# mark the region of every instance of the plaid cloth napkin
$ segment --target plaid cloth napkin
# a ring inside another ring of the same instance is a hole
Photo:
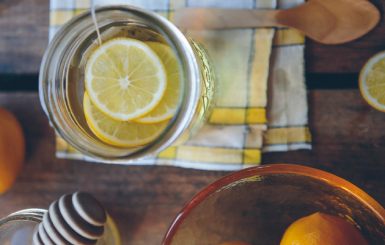
[[[156,157],[127,163],[136,164],[169,165],[192,168],[214,170],[234,170],[261,164],[261,151],[284,151],[298,149],[311,149],[311,139],[307,124],[307,107],[306,90],[304,80],[304,36],[295,30],[284,28],[279,29],[268,28],[246,29],[210,31],[194,31],[186,34],[204,45],[208,52],[216,71],[218,93],[216,97],[215,106],[207,124],[192,138],[182,145],[170,147]],[[172,21],[174,10],[181,7],[255,8],[277,8],[276,0],[116,0],[100,0],[93,3],[97,6],[116,4],[130,4],[154,11]],[[51,39],[60,26],[75,15],[89,9],[91,4],[90,0],[51,0],[50,11],[50,37]],[[62,139],[57,136],[57,157],[90,160],[75,150]],[[287,8],[303,2],[303,0],[278,0],[278,7]]]

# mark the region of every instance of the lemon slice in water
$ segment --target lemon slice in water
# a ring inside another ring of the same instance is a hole
[[[97,48],[91,55],[86,64],[85,75],[85,86],[92,102],[104,113],[114,119],[124,121],[131,120],[142,116],[155,108],[162,98],[166,88],[166,74],[165,69],[161,61],[154,51],[147,45],[143,42],[137,40],[126,38],[117,38],[108,41]]]
[[[114,120],[99,110],[91,101],[87,93],[85,93],[84,96],[83,104],[85,116],[87,123],[92,132],[101,140],[106,143],[116,146],[125,147],[132,147],[144,145],[152,141],[159,136],[166,127],[168,123],[168,121],[150,124],[143,124],[134,122]]]
[[[172,49],[168,46],[164,44],[157,42],[146,42],[147,45],[156,53],[163,63],[166,71],[167,81],[167,85],[165,93],[163,97],[160,102],[154,109],[144,116],[135,120],[135,121],[143,123],[151,123],[163,121],[171,118],[175,113],[179,102],[180,90],[180,67],[177,58]]]

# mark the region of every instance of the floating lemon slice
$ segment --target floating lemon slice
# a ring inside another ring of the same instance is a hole
[[[96,49],[91,55],[86,65],[85,74],[85,83],[86,89],[93,103],[103,112],[114,119],[124,121],[135,119],[149,112],[155,108],[162,98],[166,88],[166,73],[162,62],[152,49],[142,42],[137,40],[126,38],[117,38],[106,42]]]
[[[135,120],[135,121],[143,123],[151,123],[163,121],[171,118],[175,113],[179,102],[180,90],[180,67],[177,58],[174,53],[172,49],[168,46],[164,44],[157,42],[146,42],[147,45],[156,53],[163,63],[166,71],[167,81],[167,85],[165,93],[163,97],[160,102],[154,109],[144,116]]]
[[[100,139],[104,142],[115,146],[126,147],[132,147],[144,145],[152,141],[159,136],[166,127],[169,121],[165,121],[160,123],[148,124],[144,124],[132,122],[115,120],[106,115],[93,105],[87,93],[85,93],[83,103],[84,111],[86,120],[92,132]]]
[[[378,110],[385,112],[385,51],[372,57],[365,65],[362,69],[360,73],[359,80],[359,85],[361,93],[365,100],[373,107]]]

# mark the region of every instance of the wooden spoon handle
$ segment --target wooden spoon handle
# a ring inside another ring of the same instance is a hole
[[[271,27],[284,26],[276,21],[276,15],[280,10],[262,10],[240,9],[230,9],[208,8],[182,8],[176,10],[174,21],[177,26],[183,29],[225,29],[242,28],[265,27]]]

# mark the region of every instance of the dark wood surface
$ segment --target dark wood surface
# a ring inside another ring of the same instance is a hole
[[[0,74],[9,73],[16,74],[32,74],[37,72],[39,68],[41,58],[48,41],[49,7],[49,0],[0,0]],[[380,24],[371,32],[366,36],[348,44],[332,46],[328,46],[308,41],[306,51],[306,69],[308,73],[357,73],[368,58],[380,51],[385,49],[385,21],[382,20]],[[385,4],[385,0],[371,0],[383,11]]]
[[[48,43],[49,6],[49,0],[0,0],[0,73],[27,74],[37,73],[39,68],[42,55]]]
[[[89,191],[102,201],[118,224],[124,243],[137,245],[159,244],[170,223],[181,208],[196,193],[205,186],[229,172],[220,172],[191,170],[172,167],[137,166],[118,166],[54,159],[54,136],[40,107],[37,93],[0,93],[0,105],[14,112],[22,124],[27,138],[27,158],[23,172],[12,189],[0,198],[0,217],[22,208],[35,207],[46,208],[49,203],[63,194],[80,190]],[[282,153],[271,153],[264,155],[263,163],[298,163],[322,169],[338,175],[356,184],[385,206],[385,132],[384,128],[385,114],[372,109],[363,101],[357,90],[316,90],[309,93],[311,126],[314,138],[314,149],[310,151],[301,151]]]
[[[31,92],[0,92],[0,106],[13,111],[21,122],[27,138],[27,158],[23,172],[12,189],[0,197],[0,217],[17,210],[30,207],[46,208],[49,203],[63,194],[81,189],[92,193],[103,202],[118,224],[123,237],[124,244],[144,245],[159,244],[170,223],[182,206],[195,194],[205,186],[229,172],[201,171],[170,167],[106,165],[76,161],[55,159],[54,154],[54,135],[40,107],[36,90]],[[314,147],[313,151],[299,151],[283,153],[268,153],[263,156],[263,163],[296,163],[312,166],[338,175],[356,184],[385,206],[385,114],[374,110],[365,103],[356,89],[334,90],[310,90],[309,97],[311,128],[313,135]],[[31,75],[30,83],[38,84],[36,78],[42,54],[47,44],[49,11],[48,0],[0,0],[0,85],[11,76],[21,77]],[[367,36],[349,44],[334,46],[324,46],[310,41],[307,43],[306,60],[308,79],[329,84],[356,84],[356,75],[365,61],[373,54],[385,48],[385,20]],[[23,84],[18,90],[33,90],[37,87],[25,86],[25,80],[12,79],[11,83]],[[381,10],[385,5],[385,1],[375,0]]]

